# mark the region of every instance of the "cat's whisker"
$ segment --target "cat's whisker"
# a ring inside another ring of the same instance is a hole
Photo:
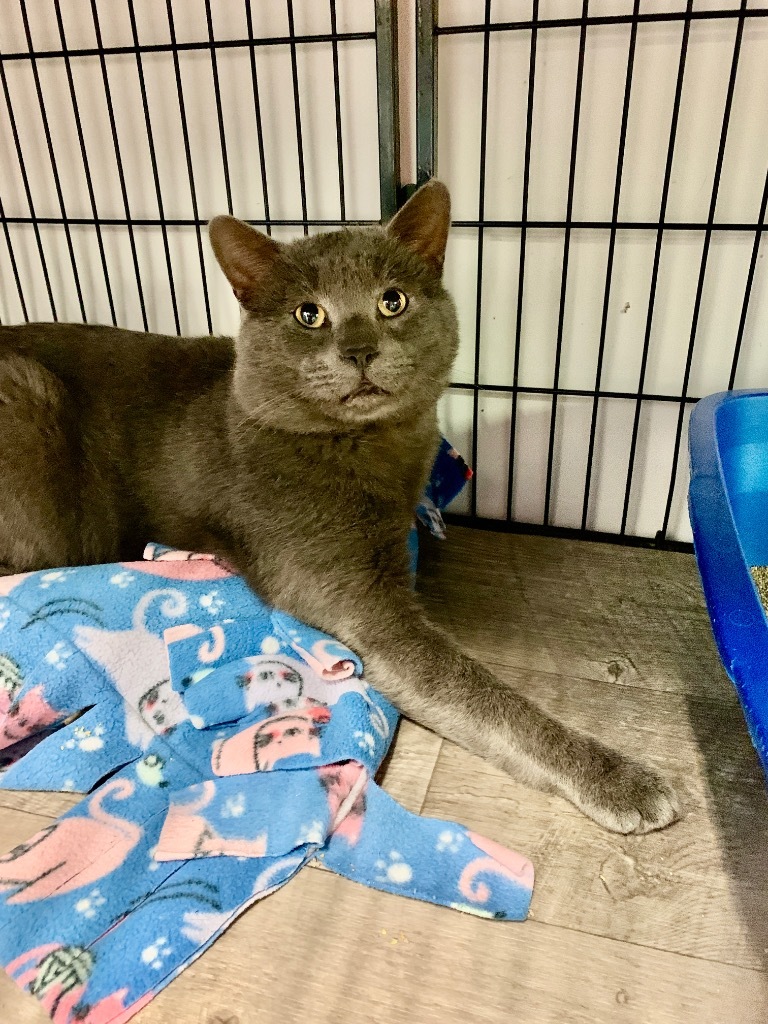
[[[265,402],[257,406],[243,417],[236,425],[236,429],[240,429],[245,426],[250,421],[256,422],[266,413],[290,401],[300,398],[306,398],[301,389],[296,390],[276,395]]]

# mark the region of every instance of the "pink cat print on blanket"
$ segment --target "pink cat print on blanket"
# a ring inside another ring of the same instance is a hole
[[[185,803],[172,803],[165,821],[155,857],[160,861],[216,856],[263,857],[267,851],[267,837],[265,833],[251,838],[219,836],[208,819],[201,814],[216,796],[216,784],[211,780],[199,785],[200,795],[198,799]]]
[[[128,987],[121,988],[95,1003],[84,1003],[83,999],[94,960],[89,950],[78,946],[65,946],[55,943],[48,943],[26,951],[6,966],[5,970],[20,987],[28,989],[55,1024],[68,1024],[75,1019],[78,1024],[122,1024],[149,1003],[155,995],[151,992],[127,1005]]]
[[[294,649],[321,679],[332,682],[351,678],[355,672],[354,662],[338,657],[335,648],[339,646],[335,640],[318,640],[309,649],[302,647],[295,641],[291,644]]]
[[[213,746],[212,767],[215,774],[220,777],[237,775],[270,770],[279,760],[299,754],[320,757],[320,736],[322,728],[331,718],[330,712],[326,706],[315,706],[273,716],[243,730],[226,739],[217,741]]]
[[[484,903],[490,897],[490,888],[479,876],[483,875],[500,876],[531,890],[534,882],[534,873],[533,866],[527,858],[473,831],[468,831],[467,835],[476,847],[485,854],[468,863],[459,878],[458,889],[467,900],[477,903]]]
[[[353,760],[323,766],[317,769],[320,780],[325,790],[331,816],[331,829],[336,835],[344,838],[349,845],[353,846],[359,841],[363,826],[366,806],[365,793],[369,775],[361,764]]]
[[[123,564],[132,571],[139,571],[166,579],[191,580],[211,580],[224,579],[235,574],[234,570],[222,560],[211,554],[173,550],[159,552],[155,544],[147,544],[144,554],[144,562],[139,566],[133,562]]]
[[[18,889],[5,902],[9,904],[26,903],[65,893],[89,884],[109,874],[122,864],[142,837],[143,829],[133,822],[110,814],[102,807],[106,797],[122,800],[134,795],[134,784],[122,778],[109,783],[90,799],[88,806],[89,815],[65,817],[44,829],[0,858],[0,892]]]
[[[42,730],[61,720],[61,714],[52,709],[45,699],[43,685],[34,687],[18,700],[14,699],[13,691],[0,684],[0,720],[2,724],[0,731],[0,749],[4,749],[28,737],[31,723],[38,729]],[[9,661],[0,656],[0,660]],[[0,676],[4,684],[6,679]]]
[[[19,698],[23,683],[21,671],[14,659],[5,654],[0,654],[0,720],[2,724],[0,731],[0,749],[7,747],[29,736],[30,725],[34,724],[37,728],[44,729],[58,721],[61,716],[53,710],[45,699],[42,685],[34,687]]]

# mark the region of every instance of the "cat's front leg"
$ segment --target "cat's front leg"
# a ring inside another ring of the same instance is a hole
[[[463,653],[440,631],[411,608],[408,621],[392,622],[386,630],[370,629],[367,641],[361,632],[356,637],[368,680],[392,699],[404,713],[530,784],[559,793],[606,829],[622,833],[641,833],[665,827],[677,818],[679,809],[676,795],[657,774],[584,735],[570,730],[503,683],[482,665]]]
[[[430,623],[407,585],[352,585],[349,577],[318,579],[292,574],[270,589],[269,599],[289,613],[340,639],[363,658],[366,679],[409,717],[530,784],[561,795],[606,829],[621,833],[642,833],[665,827],[679,816],[679,803],[673,790],[652,770],[559,723],[494,676],[488,669],[462,652],[442,630]]]

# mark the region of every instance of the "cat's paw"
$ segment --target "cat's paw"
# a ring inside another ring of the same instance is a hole
[[[680,818],[680,802],[674,790],[652,770],[612,752],[607,752],[596,759],[593,771],[573,800],[582,811],[607,830],[623,834],[640,834],[664,828]]]

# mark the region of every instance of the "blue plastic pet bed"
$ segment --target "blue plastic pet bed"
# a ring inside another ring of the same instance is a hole
[[[691,461],[689,504],[695,551],[716,643],[727,672],[736,687],[754,744],[768,776],[768,621],[750,568],[768,565],[768,389],[718,393],[698,402],[690,420],[689,441]]]

